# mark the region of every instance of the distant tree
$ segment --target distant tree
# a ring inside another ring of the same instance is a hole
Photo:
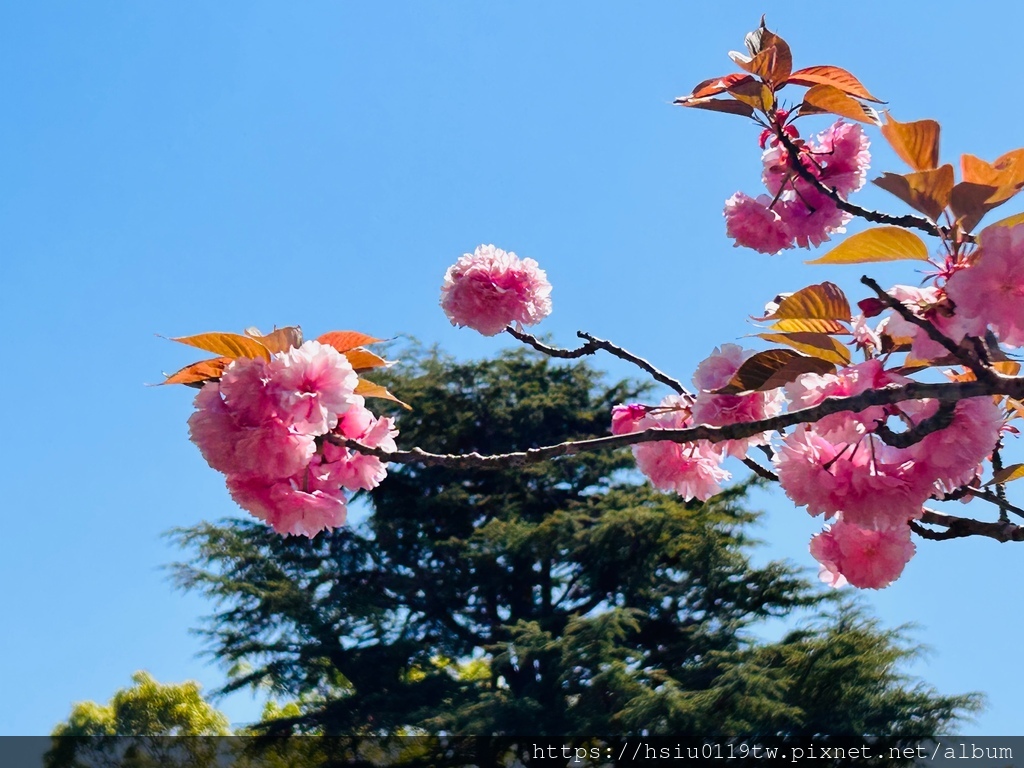
[[[228,719],[202,697],[200,685],[193,681],[176,684],[161,684],[145,671],[132,674],[133,686],[118,690],[106,705],[88,701],[75,704],[68,720],[54,727],[52,747],[45,757],[47,768],[108,765],[136,766],[162,765],[200,766],[215,764],[216,747],[210,740],[197,737],[224,736],[230,733]]]
[[[908,742],[936,734],[979,705],[977,695],[945,696],[900,675],[899,665],[918,654],[901,631],[883,631],[858,608],[837,603],[780,562],[754,567],[749,532],[759,515],[745,508],[745,487],[734,488],[706,503],[686,503],[629,481],[629,452],[578,455],[523,468],[457,470],[409,465],[399,467],[367,498],[372,511],[366,521],[313,538],[284,538],[255,521],[236,519],[174,531],[174,538],[194,556],[175,570],[178,585],[208,595],[218,606],[205,627],[210,653],[233,670],[225,691],[261,686],[293,704],[253,727],[261,732],[318,733],[355,743],[387,734],[512,734],[590,739],[662,734],[698,740],[763,740],[776,745],[873,739]],[[421,353],[384,383],[415,408],[399,415],[403,438],[428,450],[490,453],[556,442],[560,435],[606,435],[611,407],[641,394],[628,382],[605,384],[598,372],[584,364],[565,369],[517,350],[490,362],[459,363],[436,352]],[[753,633],[759,622],[804,608],[815,621],[775,643],[758,642]]]

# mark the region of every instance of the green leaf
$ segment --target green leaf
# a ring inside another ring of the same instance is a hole
[[[915,234],[900,227],[892,226],[884,226],[867,230],[849,237],[836,247],[820,258],[805,262],[809,264],[849,264],[901,260],[928,260],[928,248],[924,241]]]

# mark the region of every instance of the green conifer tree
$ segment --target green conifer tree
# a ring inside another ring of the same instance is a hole
[[[918,653],[901,632],[882,630],[857,607],[841,605],[780,561],[754,567],[749,532],[759,515],[745,507],[745,488],[734,488],[706,504],[686,503],[633,481],[629,451],[578,455],[522,468],[458,470],[411,465],[391,467],[388,479],[367,498],[372,511],[366,521],[313,538],[283,538],[256,521],[236,519],[179,530],[173,535],[193,556],[174,571],[179,586],[204,593],[218,605],[205,627],[210,653],[233,670],[226,690],[260,686],[295,705],[260,723],[257,730],[325,734],[352,740],[411,733],[512,734],[588,740],[659,734],[700,741],[760,740],[778,745],[880,739],[909,742],[935,734],[978,706],[977,696],[945,696],[900,675],[899,665]],[[641,394],[628,381],[607,385],[589,365],[559,366],[522,351],[504,353],[496,361],[459,363],[436,352],[418,354],[384,383],[415,409],[399,415],[403,443],[437,451],[494,453],[556,442],[564,435],[607,435],[611,407]],[[754,635],[760,621],[796,611],[816,619],[777,643],[759,642]]]

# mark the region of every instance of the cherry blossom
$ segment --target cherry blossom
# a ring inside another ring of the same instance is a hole
[[[917,549],[911,541],[910,526],[904,525],[884,530],[875,530],[863,528],[840,519],[812,538],[810,546],[811,555],[821,564],[820,579],[835,587],[847,582],[856,587],[878,589],[885,587],[898,578]]]
[[[496,335],[513,322],[533,326],[551,313],[551,286],[544,272],[532,258],[521,259],[492,245],[481,245],[471,254],[465,254],[447,270],[441,290],[441,305],[452,325],[470,327],[487,336]]]

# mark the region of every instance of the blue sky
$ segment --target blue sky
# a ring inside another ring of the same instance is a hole
[[[756,128],[739,118],[680,110],[669,103],[704,78],[733,71],[725,52],[738,48],[766,6],[736,1],[726,13],[687,3],[417,3],[0,3],[0,325],[8,342],[0,391],[18,425],[0,443],[4,527],[0,539],[0,690],[0,734],[45,734],[81,699],[105,700],[139,668],[167,682],[195,678],[211,689],[223,681],[223,670],[195,656],[202,646],[191,632],[210,605],[172,590],[161,567],[183,556],[160,537],[166,529],[237,513],[218,476],[186,439],[191,390],[145,387],[195,356],[158,336],[300,323],[309,334],[352,327],[384,338],[410,332],[461,357],[491,356],[506,342],[451,328],[436,304],[443,271],[462,253],[486,242],[539,260],[554,286],[554,315],[539,328],[569,346],[578,328],[614,340],[685,380],[717,343],[734,342],[754,331],[748,319],[776,294],[828,278],[858,297],[859,267],[806,267],[803,252],[771,258],[733,247],[724,237],[722,202],[738,188],[755,195],[760,183]],[[797,66],[832,63],[849,68],[903,120],[932,117],[942,121],[945,160],[966,151],[990,159],[1021,144],[1018,36],[1024,10],[1009,4],[932,3],[926,17],[912,4],[865,2],[853,7],[791,5],[769,12],[768,23],[792,43]],[[1022,624],[1016,591],[1024,548],[987,541],[922,544],[899,583],[865,598],[888,625],[915,622],[933,653],[913,670],[944,692],[985,691],[990,704],[970,733],[1023,735],[1024,688],[1014,670]],[[805,544],[820,525],[775,492],[757,500],[768,510],[763,557],[789,557],[814,572]],[[259,706],[243,694],[220,702],[234,722],[255,719]],[[883,284],[917,281],[912,266],[898,264],[870,270]],[[874,172],[904,170],[873,131]],[[864,190],[863,205],[903,210],[881,191]],[[601,361],[614,376],[633,373],[618,361]]]

